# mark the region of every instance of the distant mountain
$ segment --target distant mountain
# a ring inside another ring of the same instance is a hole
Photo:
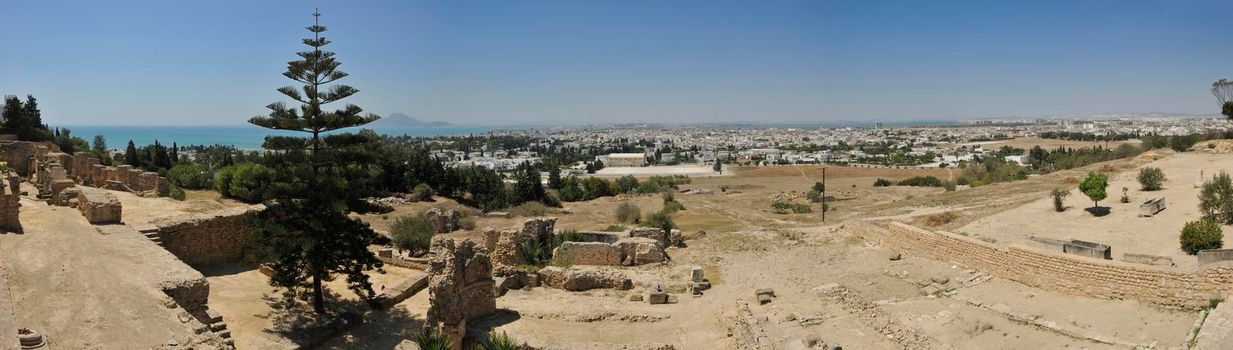
[[[453,127],[456,125],[442,121],[422,121],[401,113],[392,113],[371,124],[368,126],[376,127],[399,128],[444,128]]]

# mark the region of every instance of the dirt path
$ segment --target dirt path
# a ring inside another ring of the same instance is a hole
[[[162,301],[166,296],[155,286],[162,281],[179,277],[189,277],[197,271],[178,269],[171,255],[134,231],[102,235],[72,208],[51,207],[41,202],[22,199],[21,220],[26,233],[0,235],[0,259],[6,267],[19,325],[40,331],[46,335],[51,348],[64,349],[99,348],[152,348],[191,332]]]

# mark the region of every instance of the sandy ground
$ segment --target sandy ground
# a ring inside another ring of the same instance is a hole
[[[158,218],[187,214],[214,211],[239,206],[243,206],[247,204],[228,199],[215,198],[205,199],[193,199],[182,201],[164,197],[154,198],[142,197],[132,193],[123,191],[109,191],[121,201],[122,209],[122,221],[131,225],[137,225],[149,222]]]
[[[1093,203],[1073,185],[1070,196],[1066,200],[1068,209],[1060,214],[1053,210],[1051,197],[1045,195],[1016,209],[985,217],[957,230],[957,232],[996,239],[1000,243],[1032,244],[1026,238],[1031,235],[1059,239],[1076,239],[1106,244],[1112,247],[1115,260],[1122,260],[1122,253],[1137,253],[1172,257],[1178,269],[1193,270],[1198,267],[1197,259],[1181,251],[1178,236],[1185,222],[1199,219],[1198,200],[1199,189],[1194,186],[1196,169],[1203,169],[1207,180],[1218,171],[1233,171],[1233,155],[1218,155],[1189,152],[1175,155],[1144,165],[1163,169],[1167,179],[1161,191],[1142,192],[1136,178],[1139,167],[1130,168],[1110,175],[1109,196],[1099,205],[1110,208],[1110,214],[1098,217],[1084,210]],[[1140,217],[1138,205],[1150,198],[1166,197],[1167,209],[1151,217]],[[1224,246],[1233,246],[1233,231],[1226,224]],[[1131,203],[1118,203],[1123,187],[1127,188]]]
[[[208,269],[204,271],[211,286],[210,295],[210,307],[223,314],[233,334],[238,349],[293,349],[300,346],[279,332],[278,324],[280,315],[285,314],[275,307],[282,300],[282,293],[268,284],[269,278],[249,266],[231,265]],[[422,275],[422,272],[398,267],[387,266],[384,273],[374,271],[369,275],[375,291],[380,292],[386,286],[392,286],[404,280]],[[324,284],[327,290],[341,300],[359,303],[359,299],[354,293],[347,289],[345,277],[339,277]],[[363,332],[374,333],[370,328],[380,328],[379,324],[372,322],[363,325],[353,332]],[[371,341],[368,345],[381,344],[375,336],[362,337]],[[396,333],[398,340],[404,339],[404,334]],[[396,344],[398,341],[390,340],[385,343]]]
[[[156,287],[159,282],[181,274],[196,273],[182,264],[185,270],[176,270],[171,263],[175,258],[135,231],[131,231],[102,235],[95,227],[88,224],[76,209],[50,206],[40,202],[23,198],[21,212],[24,234],[0,234],[0,262],[6,263],[7,277],[15,303],[18,326],[34,329],[46,335],[52,349],[135,348],[150,348],[191,333],[191,329],[176,319],[176,314],[163,306],[164,294]]]

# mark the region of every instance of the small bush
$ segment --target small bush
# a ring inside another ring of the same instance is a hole
[[[186,199],[186,194],[183,189],[176,185],[169,185],[169,196],[170,198],[182,201]]]
[[[1188,254],[1193,255],[1201,250],[1208,249],[1218,249],[1222,247],[1222,242],[1223,236],[1220,225],[1214,221],[1206,220],[1199,220],[1186,223],[1182,230],[1180,237],[1181,248]]]
[[[571,229],[560,231],[554,234],[553,248],[558,247],[563,243],[566,242],[581,242],[585,241],[585,236],[580,233],[577,230]]]
[[[524,236],[520,236],[517,241],[516,250],[517,255],[522,259],[522,261],[529,265],[541,267],[546,265],[552,259],[552,250],[539,243]]]
[[[1141,189],[1145,191],[1154,191],[1162,189],[1162,183],[1166,180],[1165,176],[1160,168],[1146,167],[1140,170],[1138,174],[1137,179],[1141,186]]]
[[[670,215],[664,212],[656,212],[649,216],[644,223],[647,226],[661,229],[667,232],[669,232],[676,227]]]
[[[930,176],[917,176],[907,179],[903,180],[898,183],[899,186],[928,187],[943,187],[943,181],[936,177]]]
[[[481,341],[477,350],[517,350],[522,347],[512,339],[504,332],[497,334],[495,332],[491,332],[485,340]]]
[[[475,216],[464,216],[459,219],[458,225],[460,229],[467,230],[474,230],[477,224]]]
[[[1226,173],[1222,171],[1218,173],[1209,181],[1203,184],[1199,197],[1200,201],[1200,211],[1206,219],[1213,220],[1220,223],[1226,223],[1233,222],[1233,179]]]
[[[874,187],[884,187],[891,186],[894,184],[889,180],[881,178],[877,178],[873,184]]]
[[[945,212],[937,214],[930,215],[925,218],[925,224],[932,227],[941,226],[950,223],[959,218],[959,216],[953,212]]]
[[[434,192],[432,188],[428,184],[424,183],[420,183],[413,188],[410,194],[410,199],[415,201],[424,202],[428,202],[433,201],[433,197]]]
[[[450,350],[453,348],[449,339],[435,332],[428,331],[424,331],[412,337],[412,341],[417,344],[418,348],[421,350]]]
[[[811,207],[807,204],[801,203],[796,203],[792,205],[792,211],[797,214],[808,213],[812,212],[812,211]]]
[[[422,252],[426,252],[431,247],[431,239],[436,233],[435,227],[422,215],[411,215],[401,217],[395,220],[391,227],[391,239],[395,247],[401,251],[410,251],[413,255],[417,255]]]
[[[625,226],[617,225],[613,224],[615,225],[610,225],[602,229],[601,230],[601,231],[608,232],[620,232],[625,230],[626,228]]]
[[[1061,188],[1055,188],[1051,193],[1053,201],[1053,207],[1056,212],[1063,212],[1065,209],[1064,203],[1064,199],[1070,195],[1070,192]]]
[[[539,202],[527,202],[511,208],[507,211],[513,215],[524,217],[534,217],[546,215],[548,209],[547,206]]]
[[[680,203],[676,201],[666,201],[663,203],[663,207],[662,211],[670,213],[674,213],[676,212],[685,210],[685,207]]]
[[[637,205],[630,202],[623,202],[616,207],[615,218],[617,222],[624,224],[637,224],[641,219],[641,213],[640,209]]]
[[[944,181],[942,187],[947,191],[955,191],[956,189],[956,183],[952,181]]]

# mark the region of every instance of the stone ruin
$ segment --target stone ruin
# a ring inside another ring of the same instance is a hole
[[[523,242],[539,246],[543,249],[552,249],[552,243],[555,237],[554,229],[557,218],[552,217],[536,218],[525,221],[522,230],[499,229],[486,228],[484,232],[485,240],[485,245],[492,255],[493,266],[515,266],[528,263],[517,253],[518,243]]]
[[[20,197],[21,193],[20,188],[20,179],[16,173],[11,171],[4,174],[4,181],[0,182],[0,228],[12,232],[21,232],[22,230],[19,219]]]
[[[563,242],[553,253],[553,261],[563,265],[588,265],[631,266],[663,262],[668,260],[668,256],[662,245],[655,240],[642,237],[627,237],[613,243],[595,242]]]
[[[131,192],[140,195],[169,196],[169,182],[157,173],[137,170],[128,165],[114,166],[104,166],[99,159],[89,152],[77,152],[71,155],[61,152],[55,144],[48,142],[0,141],[0,147],[3,151],[3,158],[19,176],[29,179],[39,187],[40,195],[49,200],[55,200],[58,191],[68,187],[65,183],[53,186],[59,180],[71,180],[80,185]]]
[[[453,350],[461,350],[469,320],[494,313],[496,308],[495,283],[492,276],[493,268],[487,249],[478,246],[470,240],[443,239],[434,242],[431,249],[436,254],[429,267],[429,307],[427,315],[426,330],[436,332],[450,340]]]
[[[437,233],[446,233],[455,231],[459,229],[459,220],[461,217],[461,212],[457,209],[442,210],[438,208],[429,208],[424,214],[425,218],[433,225]]]
[[[112,194],[106,191],[94,188],[83,187],[79,189],[76,206],[91,224],[100,224],[121,223],[121,218],[122,210],[120,201]]]

